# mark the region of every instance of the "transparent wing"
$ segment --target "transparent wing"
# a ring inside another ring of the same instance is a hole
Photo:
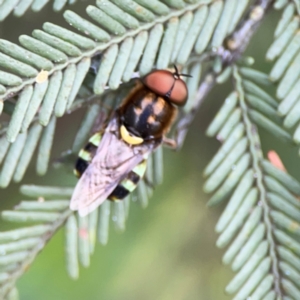
[[[96,154],[91,163],[81,177],[78,182],[73,193],[70,205],[70,209],[74,210],[78,210],[81,216],[85,216],[95,209],[102,203],[103,203],[123,178],[153,150],[153,146],[149,145],[144,145],[131,147],[117,137],[114,131],[116,124],[116,120],[112,120],[107,129],[97,150]]]

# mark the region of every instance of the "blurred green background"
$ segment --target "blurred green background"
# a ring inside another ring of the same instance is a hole
[[[81,268],[79,281],[73,281],[68,277],[65,269],[64,246],[64,233],[61,229],[43,251],[26,274],[19,280],[18,285],[22,300],[78,299],[131,300],[143,299],[174,300],[215,299],[221,300],[230,299],[224,292],[224,288],[233,275],[229,268],[222,266],[221,259],[223,251],[215,248],[216,234],[213,229],[225,204],[215,208],[205,208],[209,196],[203,193],[203,169],[218,148],[218,142],[205,136],[205,130],[213,116],[231,89],[231,84],[227,83],[214,89],[201,108],[189,132],[183,150],[177,153],[166,149],[164,153],[165,159],[165,176],[164,183],[156,189],[147,209],[143,210],[135,203],[131,204],[130,214],[125,233],[120,234],[115,232],[112,225],[108,245],[104,247],[97,245],[95,253],[92,257],[90,268]],[[51,5],[47,5],[39,14],[29,12],[21,19],[10,17],[0,25],[0,37],[16,42],[20,34],[29,34],[34,28],[41,28],[43,21],[50,21],[59,24],[64,24],[61,15],[52,12]],[[264,54],[271,42],[274,28],[280,14],[272,13],[265,21],[246,52],[256,59],[255,68],[268,72],[271,66],[264,61]],[[58,157],[60,153],[70,147],[81,118],[82,112],[64,117],[58,121],[52,158]],[[297,149],[283,144],[268,133],[260,131],[264,152],[274,149],[280,154],[290,173],[299,179],[299,167]],[[35,166],[33,162],[23,183],[29,183],[74,185],[76,181],[72,175],[62,171],[52,170],[43,178],[37,177],[34,170]],[[18,191],[19,185],[11,184],[9,188],[0,191],[1,209],[10,209],[22,199]],[[87,4],[94,1],[82,1],[72,8],[77,11],[82,11]],[[1,221],[1,231],[8,229],[12,225]]]

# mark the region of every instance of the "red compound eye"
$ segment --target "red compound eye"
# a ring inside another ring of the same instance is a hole
[[[184,81],[180,78],[180,74],[178,74],[177,70],[173,73],[167,70],[157,70],[150,73],[144,77],[142,81],[147,87],[158,95],[167,97],[172,103],[178,106],[182,106],[187,102],[188,92],[187,87]]]

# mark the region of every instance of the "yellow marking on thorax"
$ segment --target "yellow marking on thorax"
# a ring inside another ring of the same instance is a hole
[[[155,115],[159,115],[163,110],[165,106],[165,100],[163,98],[159,97],[158,96],[157,102],[154,103],[153,108],[153,112]]]
[[[152,104],[153,103],[153,99],[154,95],[153,93],[148,93],[148,94],[144,96],[143,100],[141,102],[141,109],[144,110],[147,106]]]
[[[147,123],[152,124],[156,122],[155,116],[151,115],[147,118]]]
[[[131,135],[123,124],[120,128],[120,133],[123,140],[127,143],[131,145],[137,145],[143,143],[144,139],[139,137]]]
[[[137,116],[140,116],[142,112],[142,109],[139,107],[134,107],[134,111]]]

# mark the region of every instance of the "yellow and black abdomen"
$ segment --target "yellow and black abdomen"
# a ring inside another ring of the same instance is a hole
[[[102,134],[100,133],[96,133],[90,138],[88,143],[87,144],[84,149],[81,149],[78,155],[78,158],[76,162],[74,170],[74,173],[79,179],[81,176],[85,171],[92,160],[100,143],[102,138]]]
[[[121,200],[125,198],[128,194],[135,190],[140,179],[144,176],[146,169],[147,162],[148,161],[144,160],[136,166],[133,170],[129,172],[125,178],[121,181],[119,183],[112,193],[111,192],[110,196],[107,198],[113,201],[117,200]]]
[[[112,193],[108,197],[108,199],[113,201],[120,200],[124,199],[128,194],[135,190],[139,181],[144,175],[146,170],[147,160],[145,159],[139,163],[132,171],[130,171],[122,181],[120,181]],[[101,141],[102,137],[101,133],[96,133],[90,138],[88,143],[85,148],[80,151],[78,157],[74,170],[74,174],[79,178],[83,174],[91,162]]]

